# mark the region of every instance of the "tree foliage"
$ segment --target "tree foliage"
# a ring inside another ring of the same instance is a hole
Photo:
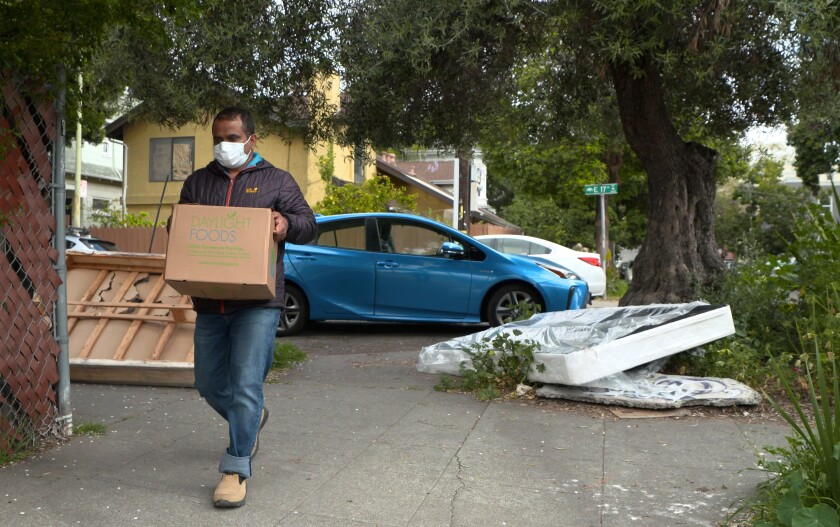
[[[370,144],[381,147],[404,147],[415,145],[451,147],[458,151],[472,148],[477,142],[481,117],[495,106],[509,83],[508,72],[517,57],[517,48],[530,34],[524,30],[520,4],[485,0],[437,0],[429,3],[412,0],[360,0],[351,4],[347,12],[340,56],[343,76],[348,87],[349,100],[343,110],[342,122],[346,141],[352,144]]]
[[[207,120],[221,107],[232,104],[245,105],[262,118],[258,122],[266,132],[287,133],[290,129],[312,142],[333,135],[333,119],[338,104],[326,95],[336,71],[333,54],[339,34],[335,22],[339,2],[332,0],[239,0],[234,4],[221,0],[169,0],[162,2],[147,0],[93,0],[81,3],[36,0],[32,2],[3,2],[0,17],[4,22],[0,52],[0,66],[55,84],[57,66],[65,66],[68,79],[68,130],[75,126],[76,110],[82,104],[86,139],[101,139],[103,120],[120,110],[171,127]],[[85,78],[80,92],[75,78],[80,72]]]
[[[794,89],[797,96],[797,110],[795,118],[788,123],[788,143],[796,149],[795,165],[798,175],[815,195],[818,190],[818,176],[835,170],[840,161],[840,100],[837,96],[840,91],[840,34],[837,30],[840,25],[840,3],[834,0],[790,1],[780,4],[791,12],[790,17],[795,19],[797,31],[791,36],[795,44],[798,76]]]
[[[45,87],[52,90],[59,86],[60,70],[66,78],[68,130],[74,130],[79,106],[83,108],[84,137],[96,141],[103,137],[102,125],[126,87],[109,72],[105,78],[91,71],[91,63],[104,54],[111,53],[111,48],[102,47],[115,27],[129,27],[147,43],[159,43],[166,40],[162,17],[183,23],[192,17],[197,7],[197,0],[169,0],[162,2],[147,0],[91,0],[84,2],[57,2],[49,0],[34,0],[29,2],[9,1],[0,3],[0,18],[3,22],[3,28],[0,32],[0,69],[4,78],[10,75],[28,79],[31,86]],[[142,67],[136,64],[122,62],[117,69],[124,71]],[[76,80],[79,74],[84,75],[82,90]]]
[[[749,262],[769,256],[779,256],[786,252],[790,243],[795,240],[795,227],[803,218],[804,207],[808,200],[805,190],[786,186],[781,183],[782,162],[762,156],[726,185],[717,197],[715,205],[717,241],[724,250],[733,252],[741,262]]]
[[[827,118],[823,120],[809,119],[802,120],[788,128],[788,143],[795,148],[795,158],[794,165],[798,175],[814,195],[819,191],[819,175],[832,173],[840,162],[840,114],[831,118]]]
[[[265,131],[283,134],[290,128],[312,142],[331,135],[331,119],[338,106],[327,96],[335,69],[332,55],[338,37],[333,21],[336,4],[333,0],[238,0],[235,4],[222,0],[196,0],[188,18],[159,14],[164,38],[152,38],[128,23],[112,29],[93,66],[96,76],[115,85],[127,87],[128,100],[142,103],[134,112],[156,122],[176,127],[196,120],[206,121],[221,107],[233,104],[246,106],[261,117],[260,124]]]

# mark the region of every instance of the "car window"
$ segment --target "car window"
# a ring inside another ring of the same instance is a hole
[[[541,244],[533,242],[530,242],[530,246],[528,254],[532,255],[547,254],[551,252],[549,248]]]
[[[379,219],[378,223],[379,229],[380,247],[382,252],[389,252],[399,254],[430,256],[437,256],[443,242],[456,241],[444,232],[433,229],[426,226],[398,220]]]
[[[355,218],[353,219],[327,223],[318,225],[318,235],[316,241],[316,245],[323,246],[362,250],[365,250],[365,227],[364,218]]]
[[[478,240],[482,243],[494,249],[498,249],[498,239],[494,238],[490,238],[492,239],[484,239]]]
[[[527,255],[530,248],[530,242],[524,240],[512,238],[500,239],[499,249],[502,253],[517,255]]]

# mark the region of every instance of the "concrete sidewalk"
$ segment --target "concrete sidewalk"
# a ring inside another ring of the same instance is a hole
[[[80,437],[25,462],[0,468],[0,525],[38,526],[79,525],[207,526],[218,525],[279,526],[663,526],[715,526],[766,478],[754,466],[762,444],[781,444],[787,428],[774,423],[753,424],[743,417],[621,419],[573,405],[508,402],[482,403],[467,395],[438,393],[432,389],[439,377],[415,371],[416,351],[385,354],[320,356],[265,388],[271,418],[261,436],[260,450],[248,488],[248,503],[240,509],[215,510],[210,499],[218,479],[217,464],[226,443],[226,426],[191,389],[73,385],[74,424],[105,422],[108,432],[102,437]]]

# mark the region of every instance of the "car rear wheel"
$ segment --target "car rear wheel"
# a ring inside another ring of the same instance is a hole
[[[286,336],[293,335],[299,333],[309,321],[309,306],[307,298],[301,289],[294,285],[287,283],[285,284],[284,305],[280,320],[280,324],[277,333]]]
[[[522,284],[510,284],[502,287],[493,293],[487,304],[486,311],[486,318],[490,325],[495,327],[524,317],[530,309],[531,315],[544,310],[543,303],[538,294],[532,287]]]

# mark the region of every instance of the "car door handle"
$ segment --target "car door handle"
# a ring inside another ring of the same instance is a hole
[[[395,262],[391,261],[381,261],[376,263],[376,265],[380,267],[389,268],[394,268],[399,267],[399,264]]]
[[[311,255],[306,254],[308,255],[298,255],[294,257],[297,260],[309,261],[313,261],[317,259],[313,256]]]

